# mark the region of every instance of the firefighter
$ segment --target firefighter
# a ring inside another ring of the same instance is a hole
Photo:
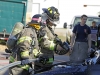
[[[43,62],[41,61],[43,63],[41,63],[37,61],[36,62],[34,66],[35,70],[35,74],[36,73],[47,70],[51,69],[51,66],[49,65],[52,65],[54,60],[54,52],[60,55],[63,55],[67,53],[69,49],[69,47],[67,43],[66,42],[62,42],[57,36],[54,32],[54,29],[53,31],[52,26],[56,26],[56,23],[59,22],[59,18],[60,14],[57,8],[53,7],[49,7],[49,8],[46,9],[46,8],[43,9],[43,13],[41,14],[42,18],[42,23],[44,23],[45,24],[41,32],[44,32],[44,36],[42,36],[38,37],[39,45],[41,49],[41,53],[39,55],[40,58],[43,58],[49,61],[44,62],[43,60]],[[41,66],[42,68],[45,67],[45,69],[39,70],[40,68]],[[65,45],[66,48],[64,48]]]
[[[37,37],[37,32],[40,28],[40,24],[41,18],[40,14],[37,14],[33,16],[31,22],[29,22],[19,34],[18,36],[18,40],[17,41],[13,52],[11,53],[9,62],[12,63],[16,61],[21,61],[27,59],[34,58],[33,54],[34,52],[36,56],[36,52],[33,51],[39,50],[38,42]],[[29,75],[29,69],[31,66],[31,64],[26,64],[24,65],[19,65],[9,68],[9,75]],[[22,64],[26,63],[24,62],[22,62]]]

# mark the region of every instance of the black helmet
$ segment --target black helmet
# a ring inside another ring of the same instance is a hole
[[[32,17],[31,22],[32,23],[40,23],[38,21],[40,20],[41,22],[41,14],[36,14]]]
[[[41,10],[43,10],[42,19],[46,22],[47,19],[53,22],[55,22],[59,21],[59,18],[60,14],[57,8],[56,8],[52,6],[53,7],[46,8],[48,9],[44,8]]]
[[[40,29],[41,19],[41,14],[36,14],[32,17],[31,22],[28,23],[28,27],[29,26],[36,28],[38,31]]]

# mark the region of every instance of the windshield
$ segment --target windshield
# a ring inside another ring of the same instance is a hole
[[[88,26],[91,26],[93,21],[95,21],[97,25],[100,24],[100,18],[90,17],[88,17],[86,23]],[[74,22],[74,26],[79,23],[81,22],[81,17],[76,17]]]

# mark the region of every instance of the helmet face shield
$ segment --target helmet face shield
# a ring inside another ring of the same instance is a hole
[[[59,25],[59,21],[54,21],[48,20],[53,24],[54,24],[55,27],[58,23]]]
[[[45,23],[47,21],[45,20],[49,20],[52,24],[59,24],[59,16],[57,15],[55,15],[54,19],[52,19],[45,13],[43,13],[42,16],[42,22]]]
[[[45,12],[44,14],[43,12],[42,17],[42,22],[45,23],[47,22],[45,21],[49,18],[48,17]]]
[[[59,14],[54,14],[53,18],[55,22],[56,21],[59,21]]]
[[[55,14],[53,18],[54,18],[53,21],[54,24],[59,24],[60,20],[59,22],[59,14]]]
[[[53,24],[56,25],[54,24],[59,24],[59,18],[60,20],[59,16],[60,18],[60,14],[58,10],[58,9],[52,6],[48,8],[44,8],[42,9],[43,11],[42,18],[44,22],[47,22],[47,20]]]

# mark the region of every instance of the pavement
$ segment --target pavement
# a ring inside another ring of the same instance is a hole
[[[4,66],[9,64],[9,60],[7,59],[6,59],[9,55],[10,54],[3,52],[5,51],[0,51],[0,68],[4,67]],[[8,69],[6,69],[1,71],[0,70],[0,75],[8,75]]]

